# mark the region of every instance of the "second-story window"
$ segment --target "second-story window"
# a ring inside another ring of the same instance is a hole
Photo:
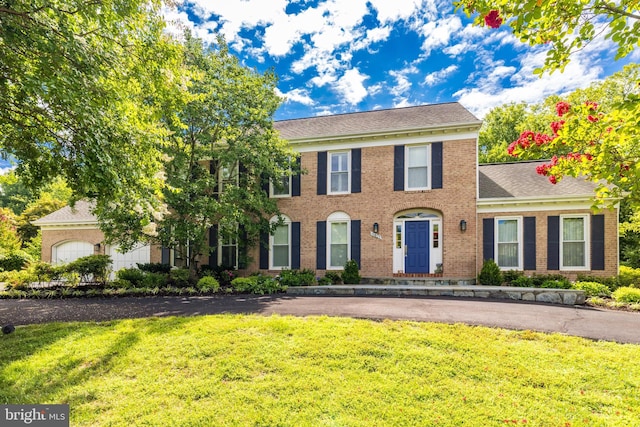
[[[405,181],[406,185],[406,190],[422,190],[430,188],[429,175],[429,145],[420,145],[418,146],[407,146],[405,155],[406,175]]]
[[[350,185],[350,168],[349,166],[350,162],[348,150],[343,152],[336,152],[330,153],[329,170],[329,194],[334,194],[349,193]]]
[[[291,197],[291,174],[286,175],[282,176],[279,180],[271,181],[270,185],[271,197]]]

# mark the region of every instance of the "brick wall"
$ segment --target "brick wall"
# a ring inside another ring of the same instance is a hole
[[[594,214],[589,210],[584,209],[580,210],[564,210],[533,212],[522,212],[486,213],[478,214],[478,252],[476,268],[479,273],[483,263],[482,243],[484,238],[482,224],[483,218],[491,218],[499,216],[513,216],[536,217],[536,271],[530,270],[525,271],[526,275],[541,274],[562,274],[573,280],[580,274],[585,274],[604,277],[618,275],[618,248],[617,211],[605,210],[598,213],[605,215],[605,232],[605,270],[582,271],[552,270],[547,270],[547,247],[548,217],[569,214]]]
[[[317,195],[317,152],[306,152],[301,155],[302,168],[308,172],[301,178],[301,196],[279,200],[280,211],[292,220],[301,222],[301,268],[316,269],[316,221],[325,221],[332,212],[341,211],[347,213],[351,219],[361,221],[361,275],[366,276],[391,276],[393,272],[393,219],[399,212],[411,209],[427,209],[440,211],[443,221],[442,239],[443,251],[443,274],[450,277],[475,277],[476,234],[476,139],[447,141],[443,142],[443,188],[424,191],[393,191],[394,173],[394,146],[362,147],[362,192],[345,195]],[[255,248],[250,252],[253,262],[247,269],[252,272],[258,269],[259,251]],[[379,231],[382,241],[369,235],[375,222],[379,223]],[[463,233],[459,230],[459,222],[464,219],[467,223],[467,231]]]

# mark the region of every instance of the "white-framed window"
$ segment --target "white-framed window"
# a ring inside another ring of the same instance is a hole
[[[345,194],[350,192],[350,184],[351,176],[350,171],[350,151],[343,151],[339,152],[329,152],[328,173],[328,194]]]
[[[430,179],[429,160],[430,162],[430,145],[407,145],[405,148],[405,190],[423,190],[430,189],[431,184]]]
[[[236,225],[231,229],[232,233],[228,234],[224,233],[222,230],[223,225],[219,223],[218,228],[217,257],[217,264],[227,267],[238,268],[239,249],[238,240],[238,226]]]
[[[270,197],[277,198],[291,197],[291,174],[287,174],[283,176],[275,183],[271,180],[270,183]]]
[[[290,268],[291,264],[291,222],[289,218],[283,215],[284,224],[276,226],[274,233],[270,236],[269,245],[269,268],[274,270]],[[270,220],[273,223],[278,221],[278,217],[274,217]]]
[[[350,216],[343,212],[335,212],[328,217],[327,224],[327,269],[343,269],[346,263],[350,258],[350,238]]]
[[[588,242],[589,230],[589,217],[586,213],[582,215],[560,215],[560,270],[589,270],[589,246]]]
[[[223,193],[225,189],[231,186],[237,186],[239,183],[239,167],[237,163],[230,166],[221,166],[218,172],[218,193]]]
[[[496,262],[501,269],[506,270],[523,270],[523,240],[522,217],[497,217],[495,220],[495,246]]]

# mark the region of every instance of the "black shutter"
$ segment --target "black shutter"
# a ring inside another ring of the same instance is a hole
[[[210,160],[209,165],[209,171],[211,175],[213,175],[214,184],[213,193],[213,197],[216,201],[219,197],[219,177],[218,172],[217,161],[213,160]]]
[[[291,179],[292,191],[292,197],[299,196],[301,195],[301,158],[300,156],[296,158],[297,167],[297,171],[296,173],[292,175]]]
[[[209,266],[214,267],[218,266],[218,225],[212,225],[209,230],[209,245],[210,249],[209,256]]]
[[[523,270],[536,270],[536,217],[524,217],[524,227],[523,231],[524,237],[524,244],[523,249],[524,261]]]
[[[237,261],[238,265],[238,269],[243,269],[247,268],[247,264],[248,258],[247,254],[248,248],[248,234],[245,227],[243,225],[239,225],[238,234],[238,252],[239,256]]]
[[[483,221],[483,261],[494,259],[494,218],[484,218]]]
[[[605,220],[604,215],[593,215],[591,218],[591,270],[605,270]]]
[[[353,149],[351,152],[351,193],[361,193],[361,149]]]
[[[550,270],[559,270],[560,260],[559,261],[560,251],[560,216],[549,216],[547,220],[547,269]]]
[[[291,234],[292,232],[291,240],[292,244],[291,251],[291,269],[299,269],[300,267],[301,231],[301,222],[291,222]]]
[[[402,146],[394,146],[394,191],[404,191],[404,160],[405,148],[402,144]]]
[[[163,247],[161,249],[161,263],[166,265],[170,264],[170,249],[171,248]]]
[[[317,152],[317,195],[327,195],[327,152]]]
[[[317,221],[317,227],[316,240],[317,238],[316,247],[317,247],[316,254],[316,269],[322,270],[326,270],[326,222],[322,221]]]
[[[259,242],[259,268],[263,270],[269,270],[269,234],[265,232],[261,232]]]
[[[268,175],[263,173],[260,177],[260,182],[262,191],[266,193],[267,197],[271,196],[270,195],[270,180],[268,176]]]
[[[361,220],[351,220],[351,259],[357,262],[358,266],[361,266]]]
[[[432,165],[432,176],[431,189],[439,189],[443,188],[443,142],[438,142],[431,145]]]

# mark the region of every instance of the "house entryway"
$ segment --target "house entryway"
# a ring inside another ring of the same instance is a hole
[[[421,275],[430,275],[442,273],[442,218],[440,213],[432,210],[412,210],[399,213],[394,219],[394,251],[393,270],[394,274]]]

